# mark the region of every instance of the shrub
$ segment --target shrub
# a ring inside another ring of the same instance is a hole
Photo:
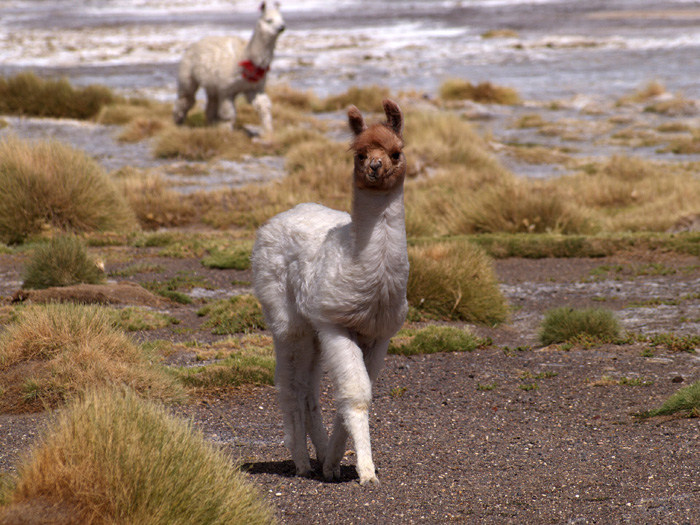
[[[0,336],[0,384],[6,393],[0,398],[0,412],[27,412],[58,406],[85,389],[102,385],[128,385],[142,395],[166,401],[180,401],[184,396],[181,386],[160,367],[152,363],[152,358],[121,331],[115,328],[109,312],[99,307],[68,304],[52,304],[40,306],[30,306],[21,311],[19,319]]]
[[[682,388],[675,393],[659,408],[637,414],[638,417],[651,417],[675,414],[679,412],[687,412],[696,417],[700,415],[700,381]]]
[[[250,259],[252,246],[248,245],[242,246],[238,245],[230,249],[219,249],[215,248],[209,251],[212,253],[202,259],[202,264],[208,268],[225,269],[246,270],[250,268],[251,264]]]
[[[446,326],[437,326],[433,325],[419,330],[402,330],[393,338],[389,348],[389,353],[405,355],[428,354],[442,352],[463,352],[472,351],[486,343],[464,329]]]
[[[161,176],[143,173],[133,169],[123,169],[118,173],[119,177],[118,182],[123,194],[133,210],[142,228],[149,230],[156,230],[163,227],[173,227],[184,226],[192,223],[197,215],[190,199],[167,187],[165,179]]]
[[[375,86],[363,87],[351,86],[345,93],[328,97],[320,105],[315,108],[318,111],[335,111],[347,109],[350,105],[354,105],[364,112],[375,112],[379,113],[383,112],[383,108],[382,101],[390,96],[390,92],[388,88],[374,85]]]
[[[570,203],[550,187],[539,187],[531,183],[512,180],[505,184],[489,186],[476,193],[465,216],[461,231],[465,233],[493,233],[497,232],[514,233],[543,233],[548,232],[569,234],[580,233],[592,233],[597,229],[594,223],[583,210]]]
[[[10,506],[4,510],[5,518],[12,522],[11,517],[26,519],[46,507],[65,511],[71,523],[148,523],[153,525],[190,524],[206,525],[240,523],[255,525],[273,523],[273,511],[252,485],[224,453],[214,448],[187,422],[169,415],[164,408],[145,402],[129,391],[89,391],[67,411],[61,413],[42,441],[19,468]]]
[[[256,145],[243,131],[234,131],[220,127],[191,128],[187,127],[173,127],[167,129],[157,137],[154,149],[154,156],[161,158],[177,158],[195,161],[205,161],[217,157],[223,157],[231,159],[238,159],[247,154],[256,154],[260,152],[260,146]]]
[[[38,247],[35,251],[24,273],[24,280],[23,287],[29,289],[41,289],[58,286],[66,286],[83,283],[92,284],[104,283],[105,279],[103,268],[99,267],[99,262],[90,257],[84,244],[81,240],[75,237],[63,236],[54,239]]]
[[[599,308],[576,309],[568,307],[559,307],[546,312],[539,334],[540,341],[544,345],[569,341],[578,337],[585,337],[592,338],[598,341],[609,341],[620,336],[620,327],[618,321],[610,310]]]
[[[515,89],[497,86],[487,82],[483,82],[477,85],[474,85],[467,81],[455,79],[445,81],[441,86],[439,93],[440,98],[445,101],[454,100],[471,100],[481,103],[490,103],[510,105],[520,104],[521,100]]]
[[[180,381],[187,386],[199,389],[234,387],[247,384],[262,385],[272,385],[274,381],[275,359],[273,345],[270,337],[255,335],[244,336],[240,338],[231,338],[231,342],[223,341],[215,346],[217,362],[205,366],[180,368],[177,372]],[[202,352],[197,352],[198,358]],[[230,348],[221,348],[222,345]]]
[[[438,242],[408,247],[410,266],[407,295],[409,303],[416,309],[441,318],[491,324],[503,322],[507,318],[508,308],[499,288],[490,260],[480,248],[468,242]]]
[[[227,299],[216,301],[202,308],[196,314],[200,316],[210,316],[204,324],[205,327],[212,328],[212,333],[219,335],[235,334],[265,328],[261,307],[257,299],[253,295],[238,295]]]
[[[56,142],[41,142],[30,144],[15,138],[10,138],[0,142],[0,187],[4,188],[0,196],[0,241],[11,243],[21,243],[27,236],[41,232],[46,226],[68,231],[96,231],[135,230],[137,226],[133,212],[97,163],[81,152]]]
[[[95,117],[105,105],[112,103],[119,99],[105,86],[89,86],[82,88],[75,88],[65,79],[41,79],[31,72],[24,72],[10,78],[0,78],[0,113],[16,115],[45,117],[87,119]]]

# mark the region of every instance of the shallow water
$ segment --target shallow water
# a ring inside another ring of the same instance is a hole
[[[649,0],[537,0],[388,1],[344,0],[337,2],[302,0],[281,4],[288,30],[279,38],[271,82],[285,82],[298,89],[311,89],[321,96],[344,91],[351,85],[385,84],[394,90],[416,90],[434,94],[442,81],[453,76],[476,82],[487,81],[516,88],[526,100],[547,100],[570,97],[579,93],[618,96],[657,78],[672,91],[681,91],[690,98],[700,98],[700,90],[695,77],[700,57],[700,9],[697,2],[678,0],[660,2]],[[234,34],[245,37],[251,33],[259,1],[111,0],[24,1],[0,0],[0,74],[12,74],[27,68],[46,75],[65,75],[78,84],[102,83],[127,92],[139,91],[164,99],[173,99],[176,65],[186,46],[207,34]],[[514,38],[483,39],[481,35],[489,30],[506,28],[517,31]]]

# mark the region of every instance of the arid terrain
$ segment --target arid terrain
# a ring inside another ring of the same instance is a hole
[[[647,333],[697,333],[700,300],[689,298],[669,305],[637,306],[653,297],[671,303],[697,289],[700,267],[696,257],[656,253],[633,253],[593,259],[506,259],[494,261],[501,288],[514,310],[510,321],[498,327],[471,327],[478,335],[492,338],[492,345],[471,352],[414,356],[389,356],[375,390],[371,416],[373,447],[381,486],[362,489],[356,481],[353,452],[348,452],[339,483],[324,483],[319,474],[309,479],[293,477],[294,467],[282,442],[282,427],[273,387],[245,387],[192,396],[191,402],[173,409],[236,459],[276,508],[280,523],[695,523],[700,517],[700,462],[696,449],[700,433],[699,420],[670,417],[639,420],[632,414],[658,406],[680,387],[700,380],[700,356],[695,352],[677,352],[645,343],[583,347],[540,346],[536,339],[543,312],[553,307],[602,305],[615,311],[625,330]],[[163,272],[129,276],[130,281],[164,280],[185,273],[200,277],[221,297],[246,290],[249,271],[206,269],[198,259],[164,258],[156,248],[100,248],[108,274],[137,261],[157,264]],[[34,442],[49,414],[0,415],[0,470],[12,470],[19,455]],[[137,339],[216,340],[195,312],[202,304],[196,300],[189,306],[163,301],[154,307],[178,319],[180,324],[158,330],[133,333]],[[22,255],[0,255],[1,293],[7,300],[21,285]],[[324,413],[329,426],[333,414],[332,393],[326,381],[324,385]],[[187,352],[170,357],[172,365],[197,364]]]

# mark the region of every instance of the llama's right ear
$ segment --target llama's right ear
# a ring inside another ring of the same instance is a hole
[[[266,2],[263,1],[260,6],[260,11],[264,13],[266,8]]]
[[[364,122],[364,120],[358,108],[354,106],[350,106],[347,113],[350,127],[353,133],[357,136],[367,129],[367,127]]]
[[[382,103],[387,119],[387,125],[400,137],[402,136],[403,124],[403,115],[401,110],[397,103],[389,99],[385,99]]]

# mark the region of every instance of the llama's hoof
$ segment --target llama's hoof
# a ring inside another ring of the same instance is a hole
[[[324,464],[323,470],[323,474],[326,481],[340,480],[340,464],[332,467]]]
[[[298,467],[297,465],[296,470],[296,476],[303,477],[310,477],[312,473],[310,466],[306,466]]]
[[[364,479],[360,478],[359,484],[362,486],[368,486],[375,487],[380,485],[380,481],[375,474],[374,476],[368,477]]]

